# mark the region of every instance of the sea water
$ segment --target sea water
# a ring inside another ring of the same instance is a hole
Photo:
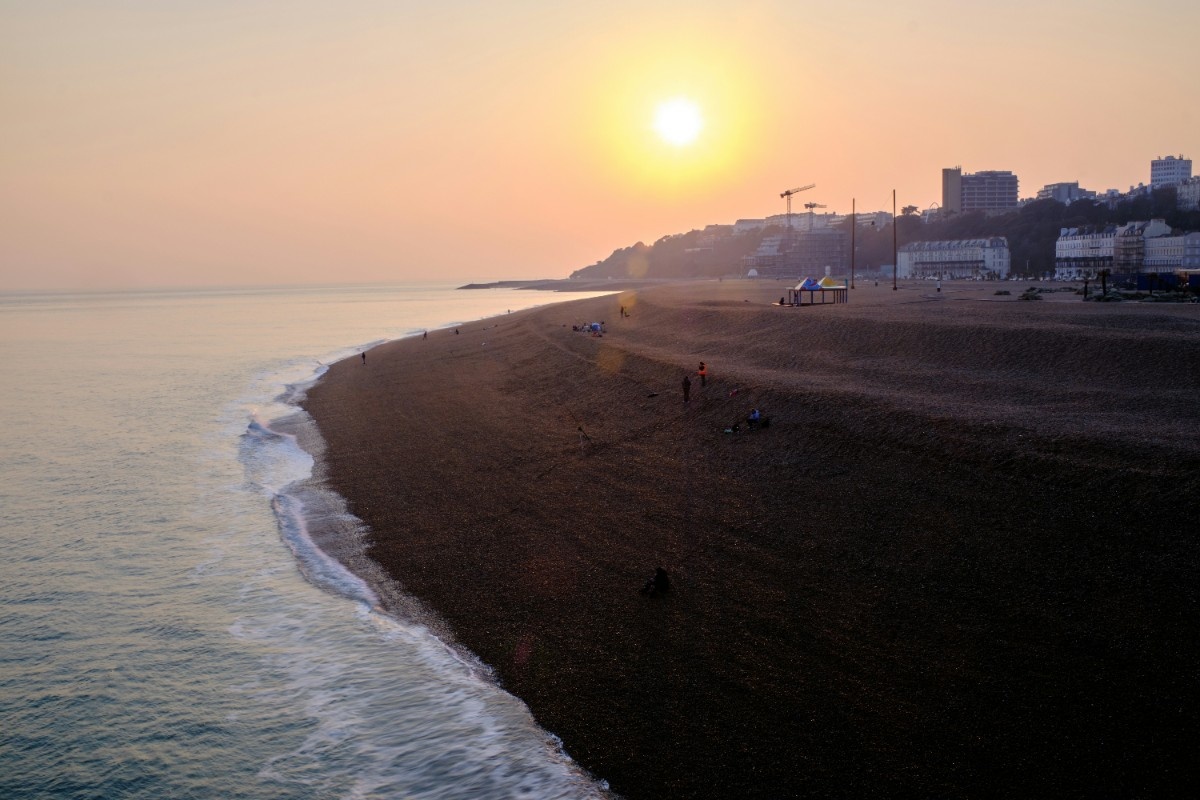
[[[0,798],[582,798],[603,796],[602,784],[582,773],[517,700],[497,687],[470,657],[447,647],[416,620],[382,614],[369,563],[348,571],[329,551],[352,564],[364,531],[313,477],[314,427],[292,403],[329,363],[391,338],[577,296],[512,290],[455,291],[450,286],[413,285],[96,294],[0,295],[0,635]]]

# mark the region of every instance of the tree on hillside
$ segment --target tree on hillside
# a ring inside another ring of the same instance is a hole
[[[754,252],[764,236],[779,232],[778,228],[735,234],[731,226],[717,233],[694,230],[685,234],[663,236],[650,247],[640,242],[631,247],[616,250],[606,259],[572,273],[571,278],[624,278],[649,279],[723,276],[741,274],[743,257]]]

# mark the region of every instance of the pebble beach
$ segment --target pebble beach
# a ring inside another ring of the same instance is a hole
[[[382,345],[332,366],[303,402],[325,441],[321,474],[369,530],[369,555],[395,583],[396,615],[418,616],[445,640],[478,658],[586,770],[627,799],[939,796],[1164,796],[1197,780],[1200,563],[1200,305],[1084,302],[1072,291],[1019,300],[1024,284],[858,283],[847,304],[780,307],[784,283],[738,280],[659,285],[509,314]],[[670,589],[649,596],[640,591],[659,566],[670,576]],[[754,407],[770,420],[767,427],[745,424]],[[602,336],[573,329],[603,320]]]

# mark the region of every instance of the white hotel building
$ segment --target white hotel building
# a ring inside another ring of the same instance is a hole
[[[1096,229],[1063,228],[1056,243],[1055,278],[1061,280],[1074,280],[1096,277],[1101,268],[1123,273],[1145,273],[1170,272],[1187,266],[1189,255],[1200,250],[1200,234],[1171,235],[1172,229],[1162,220],[1150,220]]]
[[[993,237],[984,239],[913,242],[900,247],[898,252],[897,277],[908,279],[934,278],[949,279],[1004,279],[1009,275],[1011,256],[1005,237]]]
[[[1181,156],[1177,158],[1173,156],[1151,160],[1151,187],[1156,188],[1182,183],[1192,177],[1192,161]]]
[[[1102,269],[1112,269],[1114,263],[1115,241],[1120,228],[1114,224],[1100,229],[1070,228],[1061,229],[1055,247],[1055,278],[1059,280],[1075,280],[1094,277]]]
[[[1143,263],[1140,271],[1149,273],[1170,272],[1177,270],[1182,266],[1185,253],[1187,237],[1183,235],[1148,238],[1144,241]]]

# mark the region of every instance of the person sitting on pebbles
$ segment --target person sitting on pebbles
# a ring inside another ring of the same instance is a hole
[[[655,573],[646,583],[640,593],[652,597],[657,594],[664,593],[670,589],[670,581],[666,570],[660,566],[656,568]]]

